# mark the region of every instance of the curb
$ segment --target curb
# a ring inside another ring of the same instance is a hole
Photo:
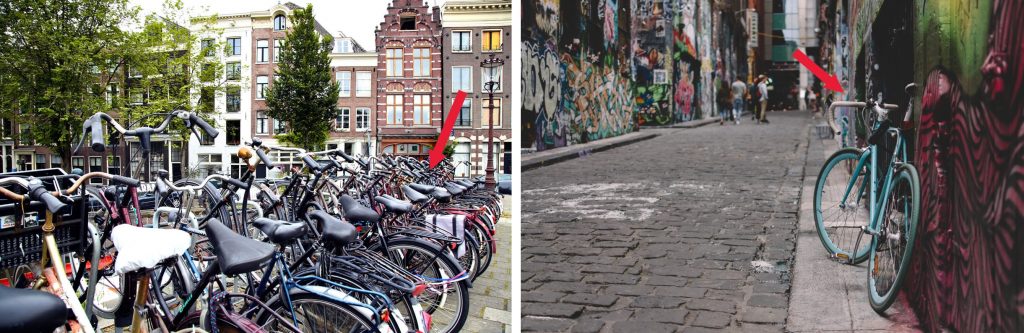
[[[594,152],[598,152],[619,147],[654,138],[660,135],[655,133],[647,133],[636,137],[590,148],[585,147],[581,147],[564,152],[545,157],[539,157],[534,160],[528,161],[523,161],[521,165],[521,171],[524,172],[546,166],[548,166],[580,157],[582,155],[587,155]]]
[[[639,127],[642,129],[658,129],[681,128],[694,128],[717,122],[719,121],[720,117],[713,117],[711,118],[688,121],[675,124],[671,125],[653,125],[649,126],[647,125]]]

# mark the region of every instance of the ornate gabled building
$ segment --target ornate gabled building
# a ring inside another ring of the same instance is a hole
[[[442,64],[441,60],[442,36],[439,7],[429,7],[424,0],[392,0],[387,9],[387,13],[376,32],[377,67],[376,84],[377,94],[376,117],[377,136],[379,144],[378,152],[386,154],[406,155],[424,159],[428,156],[429,149],[434,145],[442,124]]]

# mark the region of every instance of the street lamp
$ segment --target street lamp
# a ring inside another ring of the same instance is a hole
[[[485,185],[488,190],[494,190],[496,183],[494,176],[495,171],[493,154],[495,149],[493,144],[494,134],[493,136],[494,112],[493,97],[495,89],[500,89],[500,79],[502,68],[504,61],[493,53],[489,57],[481,62],[480,67],[487,74],[489,81],[484,84],[488,97],[489,122],[488,127],[488,144],[487,163],[485,171]]]

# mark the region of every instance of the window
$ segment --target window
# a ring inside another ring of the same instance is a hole
[[[108,173],[115,175],[120,175],[121,171],[120,156],[107,156],[107,165]]]
[[[231,37],[227,38],[227,45],[228,43],[227,49],[228,55],[241,55],[241,38],[237,37]]]
[[[402,120],[403,106],[403,95],[388,95],[386,98],[387,125],[397,125],[401,124]]]
[[[336,125],[336,129],[340,131],[348,131],[350,128],[350,108],[340,108],[337,112]]]
[[[452,40],[452,44],[451,46],[453,52],[471,52],[471,31],[453,31],[451,36]]]
[[[201,82],[212,82],[217,75],[214,69],[214,64],[210,63],[205,63],[201,65],[200,73],[199,74]]]
[[[492,81],[497,83],[493,85],[494,92],[501,92],[503,87],[502,80],[503,66],[500,66],[493,69],[481,69],[481,83],[482,91],[485,92],[489,91],[488,88],[487,83]],[[493,70],[495,74],[492,76],[487,73]]]
[[[400,29],[403,30],[415,30],[415,16],[404,16],[400,18]]]
[[[201,90],[199,105],[202,111],[206,111],[209,112],[214,111],[214,105],[215,91],[213,87],[203,87]]]
[[[199,162],[199,168],[200,176],[204,177],[207,176],[219,173],[221,169],[222,155],[220,154],[198,154]]]
[[[273,62],[278,62],[281,51],[283,40],[279,39],[275,40],[274,41],[273,58]]]
[[[467,98],[464,101],[457,119],[456,118],[455,126],[462,127],[468,127],[472,126],[471,118],[472,110],[472,100]]]
[[[268,85],[268,78],[265,74],[257,77],[256,88],[256,99],[266,99],[266,92]]]
[[[240,159],[237,155],[233,154],[231,156],[231,170],[230,176],[237,179],[241,178],[243,173],[247,170],[247,165],[244,160]]]
[[[452,66],[452,74],[451,91],[454,92],[461,90],[465,92],[472,92],[472,67],[466,66],[465,67],[459,66]]]
[[[213,42],[215,41],[212,39],[202,39],[200,45],[200,51],[203,55],[208,57],[214,55]]]
[[[268,51],[269,44],[268,40],[257,40],[256,63],[264,63],[268,62],[269,56]]]
[[[228,86],[226,90],[226,112],[240,112],[240,86]]]
[[[239,80],[241,75],[241,62],[229,62],[225,64],[226,76],[226,80]]]
[[[371,72],[365,71],[361,71],[356,73],[356,80],[357,78],[356,87],[356,97],[370,97],[372,93],[371,90]]]
[[[282,134],[286,131],[287,127],[287,123],[283,121],[275,119],[274,120],[275,125],[274,132],[276,134]]]
[[[481,50],[485,52],[490,52],[501,51],[502,45],[502,36],[500,30],[494,30],[490,31],[482,31],[482,41]]]
[[[50,156],[51,166],[53,168],[61,168],[62,166],[62,159],[60,155],[52,155]]]
[[[101,172],[103,167],[102,162],[102,157],[89,157],[89,172]],[[102,182],[102,178],[97,177],[92,179],[92,183],[98,183]]]
[[[339,97],[351,97],[351,83],[352,85],[351,75],[352,73],[348,71],[336,72],[336,80],[339,85]]]
[[[31,134],[31,126],[28,124],[23,124],[19,125],[20,131],[19,135],[19,139],[21,145],[31,145],[33,141]]]
[[[489,127],[490,117],[488,114],[489,108],[489,102],[493,101],[493,112],[494,126],[499,127],[501,126],[501,102],[502,102],[500,98],[496,98],[492,100],[490,99],[482,99],[481,112],[482,117],[481,120],[481,127]]]
[[[430,60],[430,48],[414,48],[413,58],[414,76],[419,77],[423,77],[430,76],[431,67]]]
[[[198,135],[198,138],[200,142],[200,145],[209,146],[214,144],[214,137],[206,135],[204,131],[197,131]]]
[[[144,96],[144,91],[140,88],[132,88],[129,93],[129,96],[131,104],[136,105],[141,105],[143,104],[145,99]]]
[[[112,104],[115,98],[117,98],[118,94],[118,85],[115,83],[110,83],[107,88],[106,101],[108,104]]]
[[[278,15],[274,17],[274,19],[273,26],[275,31],[278,31],[286,29],[287,25],[287,20],[286,16],[282,15]]]
[[[430,125],[430,120],[431,109],[430,100],[431,100],[430,95],[414,95],[414,124],[419,125]]]
[[[356,131],[365,131],[369,130],[369,126],[370,108],[356,108]]]
[[[353,153],[353,143],[351,142],[345,142],[343,146],[346,153],[351,154]]]
[[[84,157],[72,157],[72,169],[77,169],[85,171],[84,170]]]
[[[390,77],[394,77],[403,76],[403,49],[399,48],[387,48],[386,51],[386,74]]]
[[[36,154],[35,156],[35,160],[36,166],[35,164],[35,169],[43,169],[47,168],[46,164],[47,162],[46,155],[40,154]]]
[[[267,123],[268,119],[265,111],[257,111],[256,128],[256,134],[267,134],[267,128],[268,130]]]
[[[335,52],[338,53],[349,53],[353,52],[352,49],[352,45],[351,40],[350,40],[346,38],[339,38],[336,42],[336,47]]]
[[[241,135],[240,131],[241,127],[240,124],[240,120],[229,120],[226,122],[227,142],[228,145],[238,145],[242,142],[240,141]]]

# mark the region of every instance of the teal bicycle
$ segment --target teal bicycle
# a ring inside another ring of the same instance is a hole
[[[907,161],[906,143],[901,129],[887,118],[889,111],[886,104],[870,100],[866,102],[836,102],[846,106],[860,107],[872,111],[874,120],[870,125],[872,130],[866,148],[847,147],[839,150],[829,157],[819,173],[814,195],[814,215],[817,232],[822,243],[832,259],[850,264],[858,264],[868,260],[868,284],[870,304],[877,313],[884,313],[896,298],[910,263],[920,208],[920,183],[917,169]],[[911,101],[902,124],[908,124],[913,110]],[[912,83],[905,88],[912,100],[917,86]],[[866,235],[872,236],[868,242],[862,241]]]

